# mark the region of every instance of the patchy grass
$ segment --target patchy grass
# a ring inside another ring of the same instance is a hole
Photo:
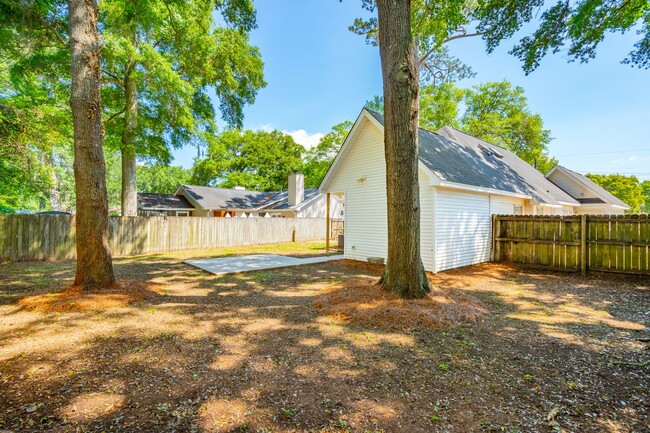
[[[418,311],[372,285],[381,272],[377,267],[337,262],[219,277],[180,263],[186,259],[222,255],[264,253],[307,255],[322,252],[322,244],[286,244],[274,246],[166,254],[114,259],[119,280],[155,288],[156,296],[90,310],[28,311],[18,303],[26,296],[71,284],[75,262],[0,264],[0,430],[20,431],[349,432],[638,432],[649,431],[650,372],[647,366],[650,293],[648,280],[597,275],[584,279],[577,275],[541,272],[488,264],[430,276],[438,306],[432,301],[417,301],[440,323],[428,330],[417,321],[395,327],[380,322],[407,319],[381,315],[387,306],[404,312]],[[440,322],[445,302],[480,307],[481,320],[454,315]],[[320,309],[326,304],[335,309],[353,308],[337,318]],[[362,304],[377,312],[372,321],[364,322]]]

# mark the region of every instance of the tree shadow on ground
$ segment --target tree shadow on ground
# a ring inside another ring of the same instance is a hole
[[[491,312],[482,322],[433,330],[389,331],[356,325],[318,314],[312,304],[317,294],[343,280],[375,280],[380,271],[338,262],[219,277],[189,267],[175,260],[158,257],[147,260],[115,261],[118,274],[168,285],[165,295],[127,307],[105,311],[46,315],[19,311],[10,305],[3,307],[0,325],[0,379],[4,391],[0,397],[0,428],[36,431],[219,431],[383,431],[387,432],[552,431],[556,426],[572,431],[643,431],[648,429],[648,370],[640,367],[609,363],[613,359],[639,360],[648,354],[634,337],[647,325],[648,283],[601,276],[585,279],[569,275],[530,271],[497,265],[486,265],[430,276],[434,285],[461,290],[482,300]]]

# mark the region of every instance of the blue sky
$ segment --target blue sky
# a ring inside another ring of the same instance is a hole
[[[644,179],[650,179],[650,71],[635,69],[619,63],[632,48],[637,36],[633,32],[625,35],[610,35],[600,47],[596,58],[587,64],[569,63],[564,53],[547,56],[537,70],[528,76],[523,73],[518,60],[507,53],[515,41],[505,41],[492,55],[486,55],[484,42],[476,38],[454,41],[449,46],[453,53],[470,65],[477,74],[475,78],[458,83],[462,88],[483,82],[507,79],[525,89],[531,110],[541,114],[546,128],[550,129],[554,138],[550,146],[550,153],[558,158],[563,165],[581,172],[635,174]],[[245,127],[253,129],[278,129],[291,133],[297,141],[306,146],[312,145],[335,124],[346,119],[354,120],[365,102],[381,92],[381,74],[378,49],[365,43],[364,38],[349,32],[348,27],[356,17],[364,14],[360,0],[257,0],[258,28],[251,35],[251,41],[260,48],[265,65],[265,78],[269,85],[259,92],[255,104],[246,108]],[[189,167],[196,152],[192,147],[175,152],[176,163]]]

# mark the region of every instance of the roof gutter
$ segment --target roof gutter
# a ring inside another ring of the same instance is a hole
[[[481,193],[495,195],[525,199],[532,199],[532,196],[524,194],[505,191],[494,189],[492,188],[480,187],[452,182],[446,181],[442,181],[435,186],[441,187]]]

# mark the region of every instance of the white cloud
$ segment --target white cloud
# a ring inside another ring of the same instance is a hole
[[[297,143],[302,145],[307,149],[309,149],[316,146],[320,141],[325,134],[318,132],[313,134],[309,134],[306,130],[302,129],[292,131],[281,131],[291,136]]]
[[[276,129],[272,123],[264,123],[266,124],[262,124],[257,127],[256,130],[260,130],[266,132],[270,132]]]
[[[616,159],[610,162],[614,163],[633,162],[638,162],[643,159],[639,157],[641,156],[636,155],[632,155],[632,156],[621,158]]]
[[[289,135],[293,138],[295,142],[301,145],[307,149],[307,150],[317,145],[325,134],[318,132],[313,134],[309,134],[306,130],[302,129],[292,131],[286,130],[280,131],[283,133]],[[257,126],[254,130],[261,131],[269,132],[273,131],[277,129],[274,124],[270,123],[265,123]]]

